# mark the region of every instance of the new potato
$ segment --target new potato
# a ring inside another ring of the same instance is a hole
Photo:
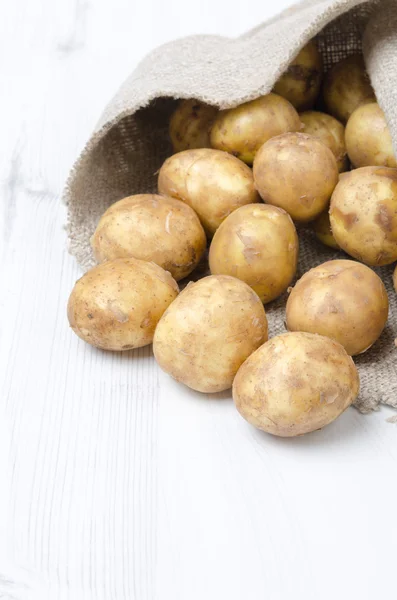
[[[369,103],[359,107],[353,112],[348,121],[346,127],[346,147],[350,160],[355,167],[376,166],[397,167],[397,164],[393,148],[391,135],[387,125],[384,113],[377,103]]]
[[[324,211],[328,204],[332,193],[338,181],[338,169],[336,160],[331,150],[315,137],[300,133],[287,133],[271,139],[262,146],[256,155],[253,167],[253,171],[255,184],[264,202],[283,208],[296,222],[307,222],[313,220]]]
[[[365,67],[364,61],[362,55],[351,55],[335,64],[325,77],[324,84],[323,93],[325,105],[328,111],[343,123],[346,123],[350,116],[357,107],[368,102],[374,102],[376,98],[367,73]]]
[[[108,261],[91,269],[77,281],[69,298],[67,313],[70,325],[75,333],[86,342],[101,349],[118,351],[127,350],[144,346],[152,342],[155,328],[161,316],[178,294],[178,287],[171,275],[156,264],[130,258]]]
[[[349,260],[332,260],[312,269],[302,276],[291,291],[286,308],[286,324],[289,331],[301,331],[320,334],[332,338],[343,346],[348,354],[353,356],[362,353],[372,346],[381,334],[387,321],[389,304],[386,290],[382,281],[372,269],[360,263]]]
[[[327,209],[318,217],[312,222],[312,226],[316,236],[318,239],[320,241],[331,248],[338,250],[340,248],[336,242],[331,229],[329,213]]]
[[[206,248],[206,236],[198,217],[188,205],[174,198],[151,194],[140,194],[125,198],[110,206],[101,218],[94,234],[91,239],[91,243],[96,261],[101,262],[118,258],[131,257],[156,263],[171,274],[177,281],[189,275],[199,262]]]
[[[339,121],[330,115],[316,111],[308,111],[300,114],[300,118],[303,125],[302,129],[302,133],[308,134],[317,138],[331,150],[335,157],[337,162],[339,173],[348,170],[349,163],[346,151],[345,138],[345,128]]]
[[[271,339],[250,356],[240,368],[233,383],[233,398],[239,412],[249,423],[269,433],[284,437],[301,435],[321,428],[335,420],[357,397],[359,389],[359,380],[356,368],[351,358],[340,344],[326,337],[300,332],[280,335]]]
[[[234,276],[246,282],[258,295],[262,302],[266,303],[276,298],[286,290],[294,276],[296,271],[298,255],[298,239],[295,227],[290,217],[284,210],[270,205],[252,204],[239,208],[226,218],[216,232],[212,241],[209,254],[209,262],[211,273],[215,275],[222,274]]]
[[[310,109],[314,104],[319,93],[323,70],[322,57],[314,41],[310,41],[306,46],[304,46],[274,86],[273,92],[287,99],[298,111]]]
[[[277,94],[271,93],[231,109],[220,111],[212,127],[210,139],[212,147],[229,152],[251,166],[256,153],[263,143],[273,137],[289,131],[299,131],[301,127],[299,116],[292,104]]]
[[[353,257],[371,266],[380,266],[390,264],[397,260],[397,169],[382,167],[365,167],[343,174],[332,196],[330,207],[330,223],[335,240],[340,247]]]
[[[209,276],[187,286],[164,314],[156,329],[153,345],[154,355],[161,368],[175,379],[195,390],[208,393],[221,391],[230,388],[238,368],[252,352],[267,340],[267,320],[263,306],[259,298],[248,285],[238,279],[227,276]]]
[[[210,147],[210,132],[212,124],[218,112],[217,108],[193,99],[189,99],[180,101],[170,120],[169,133],[175,153],[185,150],[195,148],[203,148]]]
[[[225,218],[234,210],[243,205],[260,201],[255,188],[251,169],[241,161],[227,153],[219,150],[209,149],[195,149],[178,153],[168,158],[161,167],[158,179],[158,189],[161,194],[172,196],[186,203],[197,213],[204,228],[209,235],[213,234]]]

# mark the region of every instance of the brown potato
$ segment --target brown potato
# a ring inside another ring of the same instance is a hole
[[[180,101],[170,120],[169,132],[173,147],[175,152],[196,148],[206,148],[210,147],[210,132],[212,124],[218,112],[217,108],[193,99],[189,99]]]
[[[299,133],[286,133],[270,140],[261,147],[256,156],[253,168],[254,179],[256,187],[265,202],[282,208],[287,211],[296,222],[307,222],[314,219],[325,210],[334,189],[338,181],[338,170],[335,157],[329,149],[315,137]]]
[[[323,71],[322,57],[315,43],[312,39],[307,45],[303,47],[284,73],[274,85],[273,92],[285,98],[299,111],[311,108],[314,104],[318,96],[320,88]]]
[[[395,291],[397,292],[397,265],[396,267],[393,274],[393,282]]]
[[[271,339],[250,356],[240,368],[233,383],[233,396],[236,407],[242,416],[250,423],[256,427],[274,435],[286,437],[301,435],[321,428],[335,420],[357,397],[359,389],[359,377],[353,361],[341,345],[327,337],[308,333],[297,332],[280,335]]]
[[[360,263],[349,260],[332,260],[310,270],[296,283],[288,299],[286,309],[286,324],[289,331],[301,331],[328,336],[341,344],[349,355],[358,355],[371,347],[381,334],[387,321],[389,304],[386,290],[382,281],[372,269]]]
[[[338,250],[340,248],[336,242],[331,229],[329,213],[328,209],[322,213],[312,222],[312,226],[316,236],[322,243],[334,249]]]
[[[274,206],[259,204],[254,204],[241,207],[232,213],[221,225],[215,234],[210,247],[209,258],[210,271],[214,275],[222,274],[234,276],[246,282],[258,295],[262,302],[267,303],[281,295],[288,287],[295,274],[297,265],[299,243],[295,227],[289,215],[283,210]]]
[[[230,388],[237,370],[247,357],[268,338],[267,321],[263,306],[255,292],[243,282],[235,278],[226,276],[210,276],[188,285],[164,314],[157,327],[154,338],[153,348],[156,359],[162,369],[178,381],[197,391],[210,393],[224,390]]]
[[[204,228],[209,235],[213,234],[225,218],[234,210],[243,205],[259,201],[259,197],[255,188],[251,169],[241,161],[225,152],[212,149],[196,149],[186,151],[173,155],[165,161],[159,172],[158,185],[159,192],[165,195],[172,196],[186,203],[197,213]]]
[[[210,139],[212,147],[229,152],[251,166],[256,153],[263,143],[275,136],[290,131],[299,131],[301,127],[299,116],[295,109],[287,100],[276,94],[272,93],[242,104],[236,108],[220,111],[212,127]]]
[[[144,346],[152,342],[155,328],[161,316],[178,294],[178,286],[170,274],[156,264],[131,258],[124,258],[106,262],[91,269],[76,282],[68,301],[68,317],[70,325],[75,333],[86,342],[101,349],[118,351],[127,350]]]
[[[336,63],[325,76],[323,92],[324,100],[328,112],[345,124],[350,116],[356,108],[365,103],[376,101],[375,95],[365,68],[363,57],[360,55],[352,55]]]
[[[90,240],[96,260],[100,262],[117,258],[132,257],[155,263],[171,273],[175,280],[180,280],[192,272],[199,262],[206,248],[206,236],[196,213],[186,204],[174,198],[151,194],[140,194],[125,198],[110,206],[101,218],[94,234]]]
[[[377,103],[369,103],[361,106],[354,111],[347,122],[345,135],[347,151],[351,162],[355,167],[376,166],[397,167],[390,131],[387,125],[384,113]]]
[[[336,159],[339,172],[343,172],[347,170],[349,166],[345,143],[345,128],[337,119],[327,114],[316,111],[308,111],[300,114],[300,118],[303,125],[302,132],[306,134],[311,135],[317,138],[331,150]]]
[[[335,240],[342,249],[355,258],[371,266],[379,266],[389,264],[397,260],[397,169],[382,167],[364,167],[343,175],[332,196],[330,207],[330,223]]]

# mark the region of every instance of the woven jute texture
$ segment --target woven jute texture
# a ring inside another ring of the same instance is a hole
[[[278,78],[303,45],[316,35],[326,69],[339,59],[361,50],[379,103],[385,112],[397,150],[397,93],[395,89],[397,78],[397,0],[306,0],[236,39],[214,36],[192,36],[162,46],[148,55],[128,78],[105,109],[93,133],[71,171],[64,194],[68,209],[68,230],[70,250],[84,270],[93,265],[89,240],[101,215],[110,204],[128,195],[156,190],[156,174],[164,159],[172,153],[168,136],[168,120],[178,98],[195,98],[223,108],[231,107],[269,92]],[[390,315],[387,327],[374,347],[356,359],[361,379],[361,391],[357,406],[363,413],[375,409],[380,402],[397,408],[396,348],[393,342],[397,336],[397,298],[392,286],[392,267],[377,270],[388,290],[390,302]],[[341,256],[318,243],[309,232],[301,232],[299,275],[324,261]],[[285,296],[267,307],[271,336],[284,331]]]

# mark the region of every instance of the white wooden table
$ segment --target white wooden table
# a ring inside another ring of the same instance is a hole
[[[394,514],[397,495],[397,429],[385,420],[392,412],[385,409],[365,417],[351,408],[332,427],[300,439],[280,440],[255,431],[235,412],[228,392],[210,399],[179,386],[156,368],[150,348],[122,356],[98,351],[82,343],[68,328],[65,312],[66,299],[80,271],[66,250],[65,209],[59,198],[68,170],[107,101],[140,58],[154,46],[178,36],[202,32],[236,35],[288,5],[290,0],[232,3],[227,0],[201,0],[200,4],[178,0],[2,0],[0,7],[0,175],[1,179],[0,294],[0,598],[23,600],[273,600],[396,599],[397,522]]]

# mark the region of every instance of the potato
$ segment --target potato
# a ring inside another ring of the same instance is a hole
[[[393,282],[395,291],[397,292],[397,265],[393,273]]]
[[[284,73],[274,85],[273,92],[285,98],[299,111],[311,108],[314,104],[319,93],[323,70],[322,57],[314,41],[310,41],[307,45],[303,47]]]
[[[256,156],[253,168],[254,179],[256,187],[265,202],[282,208],[287,211],[296,222],[307,222],[314,219],[325,210],[334,189],[338,181],[338,170],[336,160],[332,152],[324,144],[314,137],[300,133],[286,133],[270,140],[261,147]]]
[[[267,303],[281,295],[288,287],[296,271],[299,245],[295,227],[289,215],[283,210],[274,206],[259,204],[254,204],[241,207],[228,216],[216,232],[210,246],[209,259],[210,270],[213,275],[224,274],[233,276],[246,282],[258,295],[262,302]]]
[[[302,132],[306,134],[311,135],[317,138],[331,150],[336,159],[339,172],[343,172],[348,169],[349,163],[346,152],[345,139],[345,128],[337,119],[327,114],[316,111],[308,111],[300,114],[300,118],[303,125]]]
[[[101,349],[118,351],[127,350],[144,346],[152,342],[155,328],[161,316],[178,294],[178,287],[171,275],[156,264],[131,258],[123,258],[106,262],[93,268],[77,281],[70,296],[68,304],[68,317],[70,325],[76,334],[85,341]]]
[[[250,356],[240,368],[233,383],[233,398],[238,411],[247,421],[256,427],[274,435],[286,437],[301,435],[321,428],[335,420],[357,397],[359,389],[359,378],[355,365],[342,346],[329,338],[314,334],[298,332],[280,335],[271,339]]]
[[[196,211],[206,232],[210,235],[214,233],[224,219],[234,210],[243,205],[259,201],[259,196],[255,188],[251,169],[238,159],[225,152],[212,149],[197,149],[185,151],[174,155],[165,161],[159,172],[158,187],[160,193],[174,197],[184,202]]]
[[[330,207],[330,221],[333,234],[338,245],[350,255],[371,266],[378,266],[390,264],[397,259],[397,169],[382,167],[364,167],[343,175],[332,196]]]
[[[374,344],[381,334],[387,321],[389,304],[386,290],[382,281],[372,269],[360,263],[349,260],[332,260],[312,269],[303,275],[292,290],[288,299],[286,309],[286,323],[288,331],[301,331],[320,334],[331,338],[342,344],[347,353],[353,356],[364,352]]]
[[[189,99],[180,101],[170,120],[169,133],[175,153],[185,150],[195,148],[205,148],[210,147],[210,130],[213,122],[218,112],[217,108],[193,99]]]
[[[330,223],[330,219],[328,209],[322,213],[312,222],[312,226],[316,236],[322,243],[334,249],[338,250],[340,248],[336,242],[331,229]]]
[[[119,258],[132,257],[156,263],[171,274],[177,281],[189,275],[199,262],[206,248],[206,235],[196,214],[187,204],[176,199],[152,194],[140,194],[125,198],[112,205],[103,215],[91,240],[94,256],[98,262]]]
[[[361,106],[354,111],[347,122],[345,135],[347,151],[351,162],[355,167],[376,166],[397,167],[397,164],[393,148],[391,135],[383,112],[377,103],[369,103]]]
[[[255,292],[243,282],[235,278],[227,276],[209,276],[187,286],[165,313],[158,324],[155,334],[153,348],[155,357],[160,367],[178,381],[197,391],[210,393],[224,390],[230,388],[237,370],[247,357],[263,343],[267,340],[267,320],[263,306]]]
[[[301,127],[299,116],[295,109],[287,100],[276,94],[271,93],[231,109],[219,112],[211,131],[210,140],[212,147],[229,152],[251,166],[256,153],[263,143],[275,136],[290,131],[299,131]]]
[[[375,95],[365,68],[363,57],[358,55],[352,55],[340,61],[332,67],[325,77],[323,90],[324,102],[328,112],[338,119],[343,123],[346,123],[350,116],[356,108],[365,103],[376,101]]]

